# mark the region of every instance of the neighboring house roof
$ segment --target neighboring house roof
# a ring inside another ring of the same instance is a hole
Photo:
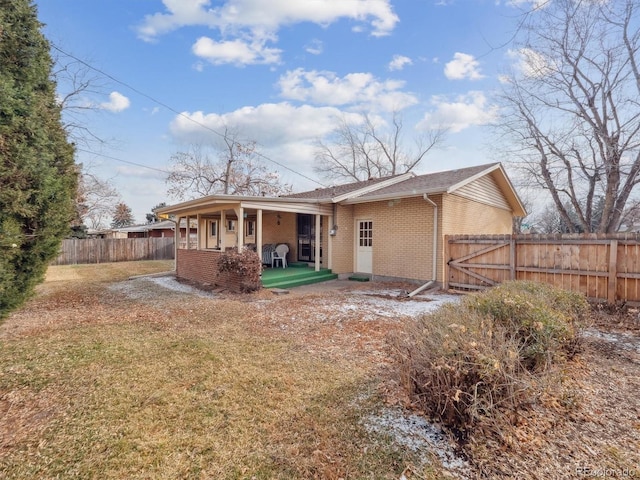
[[[526,216],[526,211],[500,163],[492,163],[472,167],[420,175],[410,172],[403,174],[323,188],[277,197],[258,197],[248,196],[214,195],[158,209],[158,213],[170,214],[184,212],[207,205],[241,203],[251,206],[267,206],[289,204],[296,202],[321,204],[328,205],[338,203],[351,204],[445,193],[465,193],[465,187],[488,175],[504,197],[505,208],[510,208],[515,216]]]
[[[114,228],[109,231],[128,233],[142,233],[147,232],[151,230],[158,230],[175,229],[175,222],[171,220],[163,220],[155,223],[138,225],[133,225],[126,227]],[[180,224],[181,228],[186,228],[186,219],[181,219]]]

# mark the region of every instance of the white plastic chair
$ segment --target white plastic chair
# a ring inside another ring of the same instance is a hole
[[[281,261],[283,269],[287,267],[287,263],[286,256],[289,251],[289,247],[285,244],[279,244],[275,249],[272,255],[272,269],[279,259]]]

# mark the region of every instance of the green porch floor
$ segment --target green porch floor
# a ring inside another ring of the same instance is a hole
[[[311,267],[290,266],[286,268],[266,268],[262,273],[262,284],[264,288],[288,288],[331,280],[338,278],[338,275],[333,273],[330,269],[321,269],[317,272]]]

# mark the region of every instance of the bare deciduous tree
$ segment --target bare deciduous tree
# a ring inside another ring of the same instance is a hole
[[[522,29],[526,36],[518,51],[521,61],[520,69],[508,78],[501,98],[505,115],[498,129],[516,146],[506,154],[517,159],[516,165],[522,167],[531,182],[548,191],[560,216],[570,232],[612,232],[618,229],[628,201],[640,179],[640,53],[639,8],[636,0],[609,2],[578,0],[555,0],[529,13]]]
[[[62,52],[54,46],[52,51],[54,64],[52,76],[57,86],[57,99],[63,114],[63,126],[69,137],[74,143],[87,147],[93,144],[103,145],[106,141],[89,128],[85,115],[92,113],[96,113],[99,109],[90,98],[94,96],[104,96],[106,86],[103,77],[96,75],[87,64]]]
[[[83,165],[79,165],[80,173],[78,185],[76,202],[78,215],[82,223],[86,225],[88,228],[95,229],[105,228],[116,206],[120,201],[120,195],[110,182],[101,179],[95,175],[88,169],[84,168]]]
[[[358,181],[398,174],[413,170],[424,158],[430,150],[443,144],[446,130],[441,128],[433,130],[422,136],[416,137],[414,150],[410,150],[403,144],[403,122],[399,114],[394,111],[389,128],[385,128],[365,114],[361,123],[355,123],[342,116],[329,142],[318,140],[316,144],[316,159],[318,163],[314,170],[326,178]]]
[[[272,196],[291,192],[291,185],[283,184],[278,173],[270,170],[261,162],[256,150],[255,142],[241,142],[237,140],[238,135],[226,128],[221,145],[215,150],[199,145],[191,145],[188,151],[178,152],[171,157],[172,170],[167,179],[169,195],[179,200],[183,200],[218,193],[236,195],[249,195]]]

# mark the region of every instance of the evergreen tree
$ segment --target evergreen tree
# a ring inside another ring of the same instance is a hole
[[[155,211],[158,209],[166,206],[166,202],[162,202],[153,207],[151,213],[147,213],[146,216],[146,223],[149,224],[155,223],[160,221],[160,220]]]
[[[117,204],[114,210],[113,216],[113,220],[111,224],[111,228],[120,228],[129,226],[134,224],[134,220],[131,208],[126,205],[126,204],[121,202]]]
[[[58,254],[61,239],[67,235],[74,216],[74,201],[77,183],[73,146],[69,143],[62,125],[60,109],[55,96],[55,84],[51,79],[52,65],[48,42],[40,31],[42,24],[38,21],[36,7],[28,0],[0,0],[0,318],[19,306],[32,294],[37,283],[42,281],[48,264]]]

